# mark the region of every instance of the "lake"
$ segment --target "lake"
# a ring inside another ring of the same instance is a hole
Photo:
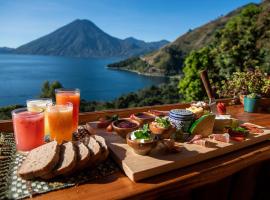
[[[100,59],[92,58],[72,58],[66,57],[46,56],[26,55],[4,54],[0,54],[0,106],[15,104],[24,104],[27,99],[38,97],[41,91],[41,87],[45,80],[52,81],[56,80],[60,81],[63,86],[67,88],[79,88],[81,91],[81,98],[88,100],[106,101],[111,100],[121,95],[143,88],[147,86],[156,85],[166,81],[166,79],[161,77],[150,77],[138,75],[134,73],[123,71],[113,70],[106,68],[107,64],[112,63],[119,60],[119,58],[104,58]]]

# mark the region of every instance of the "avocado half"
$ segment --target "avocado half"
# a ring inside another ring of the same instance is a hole
[[[212,134],[215,120],[215,115],[211,114],[207,114],[209,115],[204,115],[195,121],[191,126],[189,130],[190,133],[193,134],[199,134],[203,136],[204,137],[208,137],[208,135]]]

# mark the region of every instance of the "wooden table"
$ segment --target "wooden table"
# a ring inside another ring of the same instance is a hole
[[[109,199],[168,199],[172,198],[183,199],[239,199],[270,199],[270,196],[268,187],[270,175],[270,140],[256,145],[213,159],[181,169],[176,170],[144,180],[138,183],[132,183],[121,171],[110,176],[82,185],[37,196],[36,199],[52,199],[56,200],[71,199],[96,199],[98,200]],[[255,114],[245,113],[241,105],[228,106],[228,112],[234,117],[263,126],[270,127],[270,114],[266,113]],[[81,114],[80,119],[83,122],[98,119],[96,118],[103,115],[107,112],[98,112],[96,113]],[[173,105],[159,106],[154,108],[165,110],[173,108],[182,108],[188,106],[185,104],[177,104]],[[123,116],[126,116],[135,111],[129,109],[113,111]],[[0,132],[11,125],[7,120],[6,122],[0,122]],[[137,111],[148,110],[149,107],[136,109]]]

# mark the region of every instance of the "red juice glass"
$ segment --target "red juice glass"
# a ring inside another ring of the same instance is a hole
[[[73,107],[73,132],[76,132],[78,127],[79,115],[80,97],[80,90],[78,89],[70,89],[60,88],[62,89],[57,89],[55,90],[56,100],[56,104],[59,105],[65,105],[68,103],[72,103]]]
[[[37,112],[31,112],[26,108],[20,108],[12,111],[13,126],[15,135],[16,147],[18,151],[23,151],[21,152],[29,151],[43,144],[44,144],[44,134],[45,130],[44,123],[44,110],[40,108]]]

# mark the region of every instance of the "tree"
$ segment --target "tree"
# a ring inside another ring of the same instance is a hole
[[[186,58],[184,64],[183,72],[184,74],[184,78],[180,80],[179,85],[179,91],[183,96],[184,101],[188,101],[199,100],[203,99],[205,97],[205,93],[200,78],[199,71],[204,70],[202,69],[207,69],[211,70],[211,66],[213,66],[213,62],[212,64],[213,59],[211,53],[211,51],[209,47],[205,47],[197,51],[192,51]]]
[[[43,98],[50,98],[55,99],[55,89],[62,88],[63,88],[62,84],[58,81],[55,81],[50,84],[49,81],[45,81],[43,84],[41,91],[40,97]]]

